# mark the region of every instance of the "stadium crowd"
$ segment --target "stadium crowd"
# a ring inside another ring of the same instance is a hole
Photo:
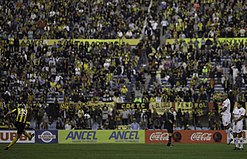
[[[247,82],[247,40],[233,40],[219,41],[217,37],[246,37],[246,4],[242,0],[219,1],[207,3],[197,2],[185,3],[185,1],[154,1],[149,14],[148,11],[149,1],[126,1],[122,0],[114,1],[83,1],[76,0],[72,1],[61,0],[53,1],[34,1],[24,0],[22,1],[0,1],[0,17],[1,55],[0,62],[1,76],[0,87],[1,95],[0,112],[1,120],[4,114],[21,102],[27,103],[31,109],[36,129],[47,129],[54,121],[56,129],[89,129],[96,128],[113,129],[120,125],[128,125],[134,122],[140,124],[140,129],[162,128],[162,115],[150,110],[132,109],[119,110],[114,107],[91,107],[83,106],[62,108],[59,103],[97,101],[123,103],[139,102],[143,103],[156,102],[173,102],[177,101],[192,102],[208,102],[214,100],[215,90],[215,85],[220,84],[224,88],[223,92],[230,92],[232,102],[239,100],[247,102],[246,86]],[[71,40],[63,40],[68,39],[81,38],[86,39],[137,38],[144,37],[137,46],[131,46],[127,43],[117,42],[113,43],[101,42],[83,42],[75,43]],[[188,124],[200,125],[196,115],[177,112],[178,126],[186,129]],[[176,40],[171,42],[168,39],[165,45],[160,39],[160,35],[165,35]],[[50,47],[44,39],[60,39]],[[209,118],[216,120],[214,115],[210,114]],[[192,40],[185,41],[185,38],[197,38]],[[144,27],[146,16],[148,23]],[[141,92],[141,96],[137,95],[136,91]],[[21,42],[20,39],[29,39]]]
[[[121,38],[125,35],[129,38],[139,38],[141,34],[142,28],[144,22],[147,9],[146,9],[149,5],[149,1],[143,1],[141,4],[139,0],[126,1],[124,0],[116,0],[112,1],[104,0],[95,1],[91,0],[47,0],[36,0],[32,1],[28,0],[13,0],[9,1],[1,1],[0,4],[1,26],[0,30],[3,36],[10,37],[18,36],[21,40],[22,38],[35,39],[58,39],[62,38],[67,39],[79,38],[90,39],[110,39]]]
[[[35,39],[58,39],[62,38],[66,39],[73,38],[96,39],[112,39],[125,37],[128,38],[140,38],[145,18],[148,12],[148,7],[151,1],[143,0],[116,0],[112,1],[104,0],[95,1],[91,0],[75,0],[71,1],[65,0],[36,0],[32,1],[28,0],[13,0],[9,1],[1,1],[0,15],[1,23],[0,31],[2,35],[8,38],[18,36],[21,40],[22,38]],[[181,37],[186,38],[203,37],[246,37],[246,20],[247,22],[246,10],[247,6],[244,0],[216,0],[209,2],[202,0],[189,2],[180,0],[174,1],[171,0],[161,1],[154,0],[153,3],[160,3],[159,11],[154,18],[152,28],[156,29],[159,23],[166,31],[169,27],[168,36],[172,38],[177,38]]]
[[[161,22],[162,26],[165,30],[169,27],[168,37],[173,38],[181,38],[212,37],[246,37],[246,25],[247,17],[246,13],[247,9],[247,5],[245,0],[198,0],[194,0],[189,3],[186,1],[179,0],[177,1],[171,1],[167,0],[162,2],[162,9],[160,13],[163,18]]]

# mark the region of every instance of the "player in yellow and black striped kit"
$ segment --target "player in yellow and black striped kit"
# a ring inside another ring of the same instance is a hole
[[[31,135],[26,132],[25,129],[25,128],[28,123],[27,121],[28,111],[24,103],[21,104],[15,109],[5,115],[5,117],[9,115],[9,114],[16,113],[15,124],[15,126],[17,130],[17,137],[11,141],[11,143],[4,149],[7,150],[16,143],[21,136],[23,134],[29,138],[30,141],[34,136],[34,134]]]

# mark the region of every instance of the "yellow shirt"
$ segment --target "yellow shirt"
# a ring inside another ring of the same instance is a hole
[[[202,31],[203,25],[200,21],[198,24],[199,31]]]
[[[12,111],[13,114],[15,112],[16,113],[16,117],[15,121],[18,122],[22,123],[26,123],[26,121],[28,110],[25,108],[17,108],[13,110]]]
[[[151,97],[150,100],[150,104],[152,102],[156,102],[156,97]]]
[[[51,87],[54,88],[56,87],[56,82],[50,82]]]

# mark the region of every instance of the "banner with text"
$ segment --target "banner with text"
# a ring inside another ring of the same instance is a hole
[[[175,108],[177,112],[179,108],[180,110],[181,108],[182,113],[187,112],[190,114],[192,114],[193,111],[196,111],[198,116],[208,115],[207,114],[209,109],[208,104],[209,103],[203,102],[205,103],[200,103],[184,102],[176,102],[175,104]]]
[[[173,138],[174,142],[186,144],[197,143],[226,143],[227,141],[227,136],[225,131],[223,130],[177,130],[179,131],[174,131],[173,136]]]
[[[103,143],[145,143],[145,131],[143,130],[138,131],[126,130],[96,130],[98,131],[90,130],[59,130],[58,133],[59,138],[58,139],[58,143],[61,144],[87,144],[92,143],[90,144]]]
[[[223,143],[225,144],[227,140],[226,134],[224,130],[177,130],[173,132],[172,142],[175,143],[189,144],[200,143]],[[145,133],[145,143],[148,144],[166,144],[168,141],[168,136],[169,136],[166,130],[146,130]],[[243,141],[246,141],[246,137],[245,140]]]
[[[208,115],[207,114],[208,112],[211,107],[211,105],[210,104],[205,102],[206,103],[201,103],[183,102],[173,102],[175,103],[169,102],[163,102],[159,103],[155,102],[151,102],[149,105],[149,107],[153,113],[154,110],[156,110],[158,114],[162,115],[163,114],[165,109],[168,109],[168,111],[170,107],[174,107],[177,112],[180,108],[182,113],[187,112],[190,114],[192,114],[193,111],[196,111],[198,116]]]
[[[15,130],[0,130],[0,143],[10,143],[13,139],[17,137],[17,131]],[[27,137],[24,135],[23,134],[17,142],[18,143],[35,143],[35,138],[32,138],[32,140],[29,140],[28,137]],[[35,131],[29,130],[25,131],[30,135],[33,133],[35,133]]]
[[[163,115],[165,110],[165,109],[169,110],[171,106],[172,108],[173,104],[172,102],[164,102],[160,103],[156,102],[151,102],[149,105],[149,107],[153,113],[155,109],[159,115]]]
[[[163,114],[165,109],[169,109],[170,107],[174,107],[177,112],[179,108],[180,110],[181,108],[182,113],[187,112],[192,115],[193,111],[196,111],[198,116],[208,115],[206,114],[209,112],[213,112],[215,108],[213,102],[204,102],[200,103],[186,102],[165,102],[157,103],[159,102],[143,103],[122,103],[106,102],[98,101],[94,102],[90,101],[88,102],[79,102],[75,103],[75,102],[60,103],[60,108],[63,109],[68,109],[70,105],[71,105],[77,108],[78,109],[83,106],[90,107],[100,107],[100,108],[104,106],[110,107],[112,108],[116,106],[117,109],[121,110],[125,108],[128,109],[138,109],[136,108],[143,109],[151,109],[152,113],[155,109],[156,110],[158,114],[162,115]],[[245,102],[245,106],[247,109],[247,102]],[[246,113],[247,115],[247,110]]]
[[[119,109],[125,109],[123,108],[130,109],[138,109],[136,108],[143,109],[148,109],[149,107],[149,103],[116,103],[116,108]]]
[[[165,130],[146,130],[145,133],[145,143],[148,144],[152,144],[161,143],[163,144],[168,142],[169,136],[168,132]]]
[[[128,43],[129,45],[136,46],[140,41],[140,39],[127,39],[123,38],[121,39],[46,39],[42,40],[38,39],[30,40],[30,41],[38,43],[38,42],[42,42],[47,44],[49,45],[53,45],[54,43],[58,44],[59,43],[63,44],[64,42],[69,41],[73,42],[75,44],[80,44],[81,42],[85,43],[88,42],[89,44],[93,43],[93,42],[97,44],[98,43],[120,43],[118,44]],[[26,38],[25,40],[20,40],[20,43],[22,43],[22,41],[27,42]]]
[[[83,106],[90,107],[104,107],[102,106],[113,107],[111,108],[115,107],[115,103],[113,102],[104,102],[100,101],[94,102],[90,101],[88,102],[70,102],[60,103],[60,109],[67,109],[70,107],[68,106],[73,106],[77,108],[75,109],[78,109]]]

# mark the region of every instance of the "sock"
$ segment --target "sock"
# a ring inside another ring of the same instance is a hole
[[[171,145],[171,140],[172,136],[169,135],[169,140],[167,145]]]
[[[20,137],[16,137],[16,139],[15,137],[7,147],[9,148],[13,146],[17,141],[19,138]]]
[[[241,142],[239,144],[240,148],[243,148],[243,137],[240,137],[239,141]]]
[[[23,133],[23,134],[30,139],[31,137],[30,133],[29,135],[25,130]]]
[[[227,138],[230,142],[231,137],[232,129],[228,129],[226,130]]]
[[[235,137],[234,140],[235,147],[238,147],[238,137]]]

